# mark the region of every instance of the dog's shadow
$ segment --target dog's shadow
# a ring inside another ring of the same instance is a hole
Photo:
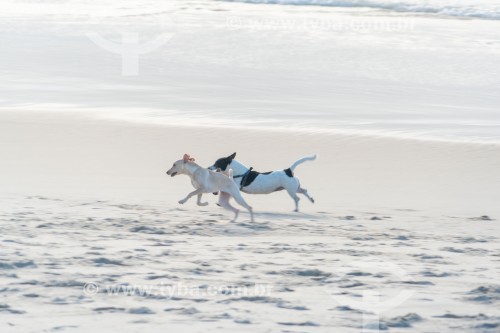
[[[290,213],[269,212],[263,211],[254,211],[254,215],[256,219],[256,221],[269,220],[269,222],[279,220],[289,221],[290,220],[318,220],[326,218],[321,214],[316,214],[296,212]],[[244,212],[241,213],[245,214]]]
[[[281,228],[291,222],[295,223],[299,221],[314,221],[323,220],[323,217],[318,215],[302,213],[287,213],[265,212],[254,212],[255,222],[248,221],[244,213],[240,217],[241,220],[230,224],[234,227],[241,228],[240,230],[246,230],[252,233],[264,233],[273,231]]]

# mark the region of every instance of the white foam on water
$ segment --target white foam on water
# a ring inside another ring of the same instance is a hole
[[[230,2],[240,2],[258,4],[274,4],[304,6],[323,6],[345,8],[368,8],[376,10],[386,10],[398,12],[425,14],[435,14],[439,15],[472,18],[489,19],[496,20],[500,19],[500,2],[496,1],[472,1],[468,0],[464,1],[438,0],[425,1],[411,0],[386,0],[382,1],[368,0],[223,0]]]

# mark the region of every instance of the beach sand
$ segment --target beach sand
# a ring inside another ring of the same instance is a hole
[[[166,329],[186,332],[233,331],[262,332],[359,332],[364,327],[378,327],[395,332],[495,331],[500,323],[500,288],[497,279],[500,270],[498,238],[500,229],[498,204],[500,155],[498,146],[339,135],[326,135],[259,130],[163,126],[95,119],[83,114],[5,111],[0,113],[1,196],[0,325],[1,332],[87,332],[92,331],[155,332]],[[230,223],[231,214],[215,205],[216,197],[208,194],[209,207],[197,207],[194,199],[182,207],[176,202],[192,189],[187,177],[170,178],[164,173],[184,152],[193,155],[202,166],[236,151],[238,160],[261,171],[285,168],[303,155],[318,154],[320,159],[297,167],[296,174],[317,200],[315,206],[303,199],[300,213],[292,213],[293,201],[283,192],[265,196],[244,195],[256,212],[256,223],[252,223],[243,211],[237,223]],[[380,313],[380,323],[374,314],[378,310],[360,301],[369,290],[379,290],[381,299],[399,299],[401,291],[411,295]]]
[[[350,135],[324,135],[283,131],[193,127],[189,126],[159,126],[95,119],[82,113],[67,114],[58,112],[16,112],[1,112],[2,174],[13,175],[1,178],[3,194],[49,195],[98,199],[103,198],[159,204],[174,204],[192,188],[187,177],[168,178],[165,173],[177,159],[188,153],[195,157],[200,165],[209,167],[218,158],[237,152],[237,160],[262,172],[285,169],[302,156],[318,154],[318,160],[300,165],[296,172],[302,183],[317,200],[315,206],[302,199],[301,206],[304,212],[330,211],[339,212],[345,209],[410,209],[442,214],[466,216],[498,215],[500,208],[496,205],[500,192],[500,145],[468,144]],[[293,210],[293,201],[283,192],[266,196],[247,196],[257,211],[271,209],[282,212]]]
[[[288,332],[358,333],[363,332],[499,332],[500,326],[500,135],[499,5],[487,0],[448,1],[386,0],[354,1],[280,0],[284,5],[272,5],[278,1],[146,0],[4,0],[0,1],[0,333],[55,332]],[[182,206],[177,202],[193,189],[187,176],[169,177],[164,173],[187,152],[203,167],[237,151],[237,160],[261,172],[286,169],[300,157],[318,154],[318,160],[300,165],[295,173],[316,201],[314,205],[302,198],[300,213],[293,213],[294,203],[285,192],[244,196],[255,212],[254,224],[244,210],[236,223],[231,223],[232,214],[217,206],[214,194],[204,195],[210,206],[198,207],[194,199]]]

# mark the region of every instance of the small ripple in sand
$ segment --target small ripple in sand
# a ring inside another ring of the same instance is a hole
[[[306,326],[313,327],[317,327],[321,325],[311,321],[307,321],[305,322],[278,322],[279,325],[290,326],[299,326],[308,327]]]
[[[468,295],[467,300],[481,303],[490,304],[500,302],[500,286],[496,285],[489,285],[485,286],[481,286],[469,292]]]
[[[149,308],[147,307],[140,307],[136,308],[132,308],[128,310],[128,313],[133,314],[139,314],[144,315],[144,314],[148,315],[151,314],[155,314],[155,312]]]
[[[126,266],[123,262],[119,260],[109,259],[102,257],[101,258],[97,258],[92,260],[98,266],[112,265],[121,266]]]

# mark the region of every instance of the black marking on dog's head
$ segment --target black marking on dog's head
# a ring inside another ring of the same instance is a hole
[[[225,172],[228,166],[236,156],[236,152],[232,154],[230,156],[218,159],[213,165],[215,169],[219,169]]]
[[[290,168],[286,169],[284,171],[288,177],[294,177],[293,172]]]

